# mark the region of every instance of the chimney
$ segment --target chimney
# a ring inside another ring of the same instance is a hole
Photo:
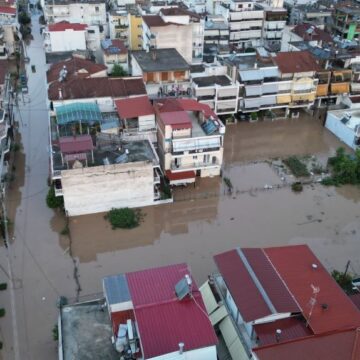
[[[178,344],[179,348],[179,354],[183,354],[185,344],[182,342],[181,342]]]
[[[275,336],[276,338],[276,342],[278,343],[280,341],[280,337],[282,332],[281,329],[277,329],[276,332]]]
[[[62,94],[62,90],[60,87],[58,90],[59,99],[62,100],[63,98]]]

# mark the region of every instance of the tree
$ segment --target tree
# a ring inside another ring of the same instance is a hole
[[[63,206],[63,199],[62,197],[58,197],[55,195],[55,191],[53,186],[51,186],[49,190],[46,198],[46,202],[48,207],[54,209],[54,208],[58,208]]]
[[[30,24],[31,20],[31,18],[24,12],[20,12],[18,16],[18,20],[21,25],[26,25]]]
[[[116,77],[123,77],[127,75],[126,71],[120,66],[122,65],[116,64],[115,63],[112,69],[111,76]]]
[[[138,226],[139,224],[140,217],[140,213],[139,209],[138,211],[128,208],[124,208],[116,209],[114,208],[108,212],[105,217],[111,224],[113,229],[118,228],[130,229]]]

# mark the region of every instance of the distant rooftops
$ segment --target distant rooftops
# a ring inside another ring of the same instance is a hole
[[[305,41],[320,41],[329,42],[327,43],[333,42],[333,40],[330,34],[319,28],[315,26],[308,23],[303,23],[303,24],[296,25],[292,31],[292,32],[299,36]]]
[[[297,51],[293,52],[278,52],[274,58],[275,63],[279,66],[280,71],[284,74],[294,73],[309,72],[319,71],[322,69],[315,59],[309,51]]]
[[[130,301],[132,305],[130,309],[135,315],[142,354],[145,359],[160,356],[178,351],[180,343],[184,343],[184,350],[189,351],[210,346],[217,345],[217,338],[205,311],[205,307],[200,293],[186,264],[179,264],[118,275],[104,278],[104,290],[111,314],[113,328],[116,332],[120,324],[119,320],[123,311],[119,310]],[[175,293],[175,287],[180,281],[184,280],[186,275],[191,283],[191,297],[184,292],[185,297],[181,300]]]
[[[190,18],[198,20],[202,17],[198,14],[194,12],[187,10],[183,8],[177,7],[172,7],[170,8],[162,8],[160,11],[163,15],[168,16],[189,16]]]
[[[127,119],[136,118],[142,116],[151,115],[155,113],[153,108],[149,100],[148,96],[140,96],[124,99],[116,100],[115,103],[120,119]]]
[[[87,26],[86,24],[75,23],[71,23],[67,21],[62,21],[57,23],[51,24],[48,25],[48,30],[51,32],[60,32],[68,30],[79,31],[86,31],[84,30],[88,27]]]
[[[99,4],[105,3],[105,0],[45,0],[45,4],[48,5],[59,5],[76,3],[80,3]]]
[[[148,27],[159,27],[166,26],[171,24],[173,23],[168,23],[164,21],[162,17],[159,15],[145,15],[143,16],[142,17],[143,21],[147,24]]]
[[[166,49],[156,49],[149,51],[142,50],[140,51],[134,51],[131,53],[139,65],[143,72],[169,71],[184,70],[190,70],[190,67],[186,61],[179,53],[175,48],[170,48]]]
[[[119,39],[103,39],[105,40],[101,40],[101,44],[102,48],[106,55],[113,55],[120,54],[124,55],[128,53],[128,51],[123,41]]]

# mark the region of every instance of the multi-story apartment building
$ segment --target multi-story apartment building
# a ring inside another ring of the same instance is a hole
[[[178,52],[175,48],[171,48],[169,49],[156,49],[148,51],[143,50],[139,51],[133,51],[131,54],[131,67],[133,76],[142,76],[146,85],[147,92],[151,98],[170,96],[182,96],[191,93],[190,82],[190,67],[183,57]]]
[[[349,4],[343,5],[340,3],[335,9],[333,16],[332,30],[334,34],[338,36],[342,39],[350,40],[351,41],[354,39],[359,39],[360,29],[360,24],[359,20],[360,16],[360,7]]]
[[[214,56],[218,54],[227,53],[229,52],[229,29],[227,21],[221,16],[207,16],[207,21],[205,22],[204,35],[204,60],[206,60],[208,56]]]
[[[142,16],[136,11],[130,11],[129,14],[129,48],[132,50],[140,50],[143,48],[142,45]]]
[[[216,12],[223,15],[227,20],[229,24],[230,37],[229,41],[232,45],[242,49],[250,47],[256,47],[262,45],[262,36],[264,16],[264,10],[256,8],[255,3],[256,2],[239,0],[231,0],[227,3],[223,3],[217,4]]]
[[[109,34],[111,39],[118,39],[124,42],[124,43],[127,47],[129,44],[129,20],[128,15],[129,17],[127,10],[123,9],[124,10],[116,10],[110,11],[108,15],[109,17]]]
[[[113,68],[115,64],[120,65],[125,72],[128,72],[128,51],[123,41],[117,39],[113,40],[109,39],[106,39],[101,41],[102,53],[102,58],[104,65],[107,67],[109,75],[111,73]]]
[[[205,0],[184,0],[183,2],[189,10],[199,14],[205,14],[206,12],[207,1]]]
[[[44,16],[47,23],[57,23],[63,21],[67,21],[71,23],[78,23],[90,25],[95,25],[99,27],[99,31],[103,36],[108,35],[107,15],[106,12],[105,0],[87,0],[83,1],[75,0],[46,0],[44,8]]]
[[[223,151],[225,127],[209,106],[200,103],[192,99],[161,99],[156,102],[155,106],[158,129],[158,148],[160,163],[163,170],[170,183],[176,185],[195,181],[196,176],[205,177],[219,175],[223,160]]]
[[[239,101],[239,84],[237,80],[233,81],[227,74],[227,67],[219,65],[209,65],[204,65],[204,71],[199,73],[191,72],[193,95],[200,103],[208,105],[217,115],[231,115],[237,113]]]
[[[161,10],[159,15],[149,15],[143,16],[143,49],[150,49],[154,48],[158,49],[175,47],[179,53],[184,57],[189,64],[194,63],[201,63],[203,58],[204,34],[204,20],[197,14],[181,8],[176,7],[172,8],[166,8]]]

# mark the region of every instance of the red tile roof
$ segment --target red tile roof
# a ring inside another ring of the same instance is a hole
[[[143,16],[142,17],[143,21],[147,24],[148,27],[161,27],[171,25],[177,25],[182,26],[182,24],[178,24],[170,22],[165,22],[161,16],[159,15],[145,15]]]
[[[182,180],[195,178],[196,176],[196,175],[195,171],[189,171],[173,172],[170,170],[166,170],[166,177],[171,181]]]
[[[320,41],[331,42],[333,41],[331,35],[323,30],[315,26],[308,23],[303,23],[298,25],[291,31],[293,32],[299,36],[305,41]]]
[[[249,249],[241,249],[245,256],[256,276],[260,282],[278,313],[285,313],[289,312],[293,313],[300,312],[302,311],[280,277],[266,255],[263,249],[252,248],[254,249],[247,248]]]
[[[277,53],[274,59],[275,62],[278,66],[282,74],[297,73],[306,72],[321,71],[322,69],[310,52],[306,51],[296,51],[292,52],[281,52]]]
[[[188,114],[184,111],[174,111],[172,112],[164,112],[160,113],[158,120],[164,124],[165,125],[169,125],[174,129],[187,129],[192,128],[192,122]]]
[[[355,305],[360,311],[360,293],[356,294],[354,294],[350,296],[351,301],[355,304]]]
[[[132,77],[128,78],[111,78],[105,77],[83,78],[78,78],[74,77],[70,80],[67,80],[63,82],[55,81],[49,85],[48,92],[48,98],[51,100],[59,100],[59,89],[61,89],[62,97],[63,100],[72,99],[77,99],[99,97],[103,97],[122,98],[126,97],[146,94],[146,89],[142,78],[136,78]]]
[[[1,14],[5,14],[16,15],[16,8],[11,7],[7,6],[0,6],[0,12]]]
[[[71,58],[71,59],[59,62],[51,66],[47,73],[47,82],[50,83],[54,81],[58,80],[60,72],[65,66],[67,71],[67,77],[68,81],[73,76],[85,78],[83,77],[89,77],[96,74],[100,72],[104,72],[108,68],[102,64],[97,64],[89,60],[84,59],[75,57]]]
[[[344,329],[360,327],[360,312],[333,279],[307,245],[298,245],[264,249],[271,262],[301,307],[305,318],[308,317],[310,308],[309,303],[313,295],[312,286],[319,287],[320,291],[317,296],[317,301],[314,307],[309,323],[312,331],[316,334]],[[321,304],[327,304],[327,310],[322,309]],[[312,268],[312,264],[317,264],[317,269]]]
[[[87,26],[86,24],[75,23],[71,23],[66,21],[62,21],[57,23],[51,24],[48,25],[48,30],[51,32],[59,32],[67,30],[80,31],[86,31],[84,30],[88,27]]]
[[[118,54],[124,55],[128,53],[128,50],[125,45],[123,41],[119,39],[114,39],[112,40],[111,41],[111,45],[107,48],[103,49],[103,50],[107,55],[111,55]]]
[[[140,337],[144,358],[150,358],[177,351],[181,341],[185,344],[185,351],[216,345],[217,339],[208,317],[199,291],[194,281],[192,287],[193,298],[188,297],[179,301],[175,294],[175,285],[187,274],[191,273],[186,264],[179,264],[125,274],[128,283]]]
[[[272,313],[255,284],[239,255],[237,250],[231,250],[213,257],[219,270],[227,286],[236,305],[239,310],[244,321],[247,322],[262,318],[272,314]]]
[[[264,346],[278,343],[276,337],[276,330],[281,329],[281,334],[279,338],[279,343],[291,340],[302,338],[313,335],[312,331],[307,327],[305,322],[303,318],[300,319],[295,317],[290,317],[292,318],[288,318],[267,323],[262,324],[254,325],[254,329],[256,334],[258,338],[258,346]]]
[[[92,150],[94,148],[91,136],[89,135],[80,135],[78,136],[77,136],[60,137],[59,142],[60,149],[63,154],[67,154],[80,153]]]
[[[197,20],[201,19],[201,16],[198,14],[194,12],[178,7],[174,7],[172,8],[162,8],[160,11],[163,15],[168,16],[189,16],[189,17]]]
[[[155,113],[154,109],[149,100],[148,96],[140,96],[131,98],[116,100],[115,103],[119,117],[123,119],[136,118],[140,116],[150,115]]]
[[[259,360],[306,360],[355,360],[360,359],[360,331],[352,330],[318,336],[309,336],[309,337],[296,340],[253,349]]]

